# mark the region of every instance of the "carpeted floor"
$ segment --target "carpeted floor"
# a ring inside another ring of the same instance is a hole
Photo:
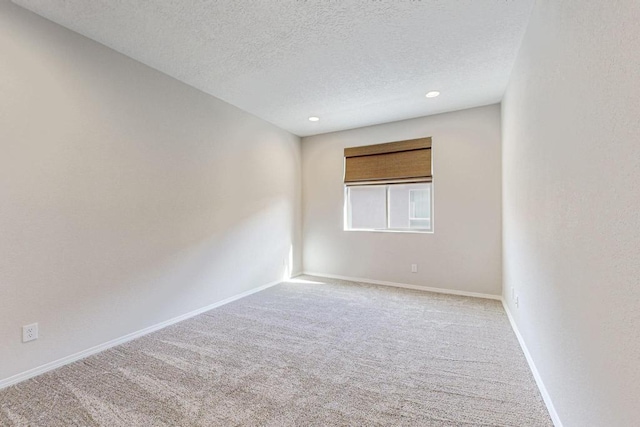
[[[552,426],[551,422],[503,308],[498,301],[444,295],[316,278],[306,276],[269,289],[91,357],[0,391],[0,426],[411,426]]]

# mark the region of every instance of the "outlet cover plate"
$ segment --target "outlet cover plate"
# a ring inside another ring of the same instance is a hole
[[[23,326],[22,329],[22,340],[23,342],[27,342],[32,341],[38,339],[38,326],[37,322],[32,324]]]

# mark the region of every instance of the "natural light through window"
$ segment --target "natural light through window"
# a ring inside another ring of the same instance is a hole
[[[345,190],[345,230],[395,231],[414,232],[429,232],[433,230],[432,211],[432,183],[414,183],[410,184],[399,184],[377,185],[347,186]]]

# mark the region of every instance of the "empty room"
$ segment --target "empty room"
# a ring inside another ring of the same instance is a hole
[[[640,2],[636,0],[235,0],[0,0],[0,426],[393,426],[634,427],[640,425]]]

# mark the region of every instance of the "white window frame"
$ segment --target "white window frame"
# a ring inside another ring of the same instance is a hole
[[[402,183],[392,184],[387,183],[381,184],[367,184],[366,187],[381,186],[385,186],[386,217],[386,229],[351,228],[349,222],[350,203],[349,190],[349,186],[345,185],[343,194],[344,198],[343,211],[343,231],[371,232],[394,233],[434,234],[434,214],[435,210],[434,205],[434,186],[433,182],[429,182],[430,186],[430,206],[431,208],[430,229],[412,229],[408,228],[399,229],[390,227],[390,205],[389,200],[390,186],[395,185],[402,185]],[[410,216],[409,220],[425,220],[425,218],[411,218]],[[411,214],[411,207],[409,207],[409,214]],[[415,189],[410,191],[420,191]]]

